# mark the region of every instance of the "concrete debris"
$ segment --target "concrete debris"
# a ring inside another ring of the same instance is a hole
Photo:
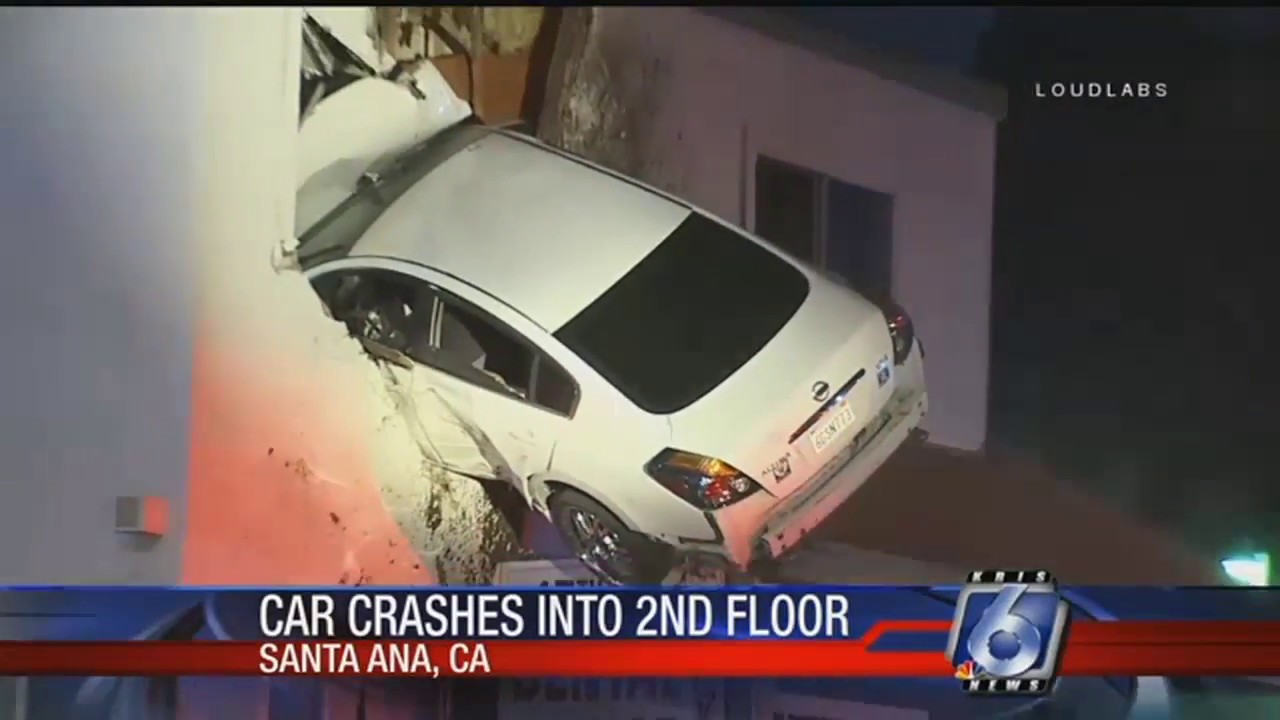
[[[541,117],[536,132],[542,140],[571,151],[607,167],[642,180],[668,191],[679,192],[682,182],[670,169],[656,164],[654,158],[662,154],[649,151],[659,132],[657,118],[662,101],[668,94],[670,66],[664,55],[647,45],[647,41],[610,24],[608,16],[597,8],[575,8],[562,11],[554,52],[548,67]]]
[[[472,52],[479,46],[483,51],[498,54],[515,54],[531,49],[540,31],[545,12],[542,7],[513,7],[479,8],[472,6],[438,6],[434,7],[383,7],[378,9],[378,29],[385,51],[401,60],[419,57],[435,57],[454,53],[447,45],[428,31],[428,20],[439,25]],[[472,14],[482,9],[479,45],[471,37],[475,19]]]

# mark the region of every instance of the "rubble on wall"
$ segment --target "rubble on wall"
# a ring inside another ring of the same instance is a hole
[[[432,571],[438,583],[448,585],[485,585],[491,583],[497,563],[525,555],[518,536],[477,481],[447,472],[423,459],[418,473],[382,478],[381,487],[384,506],[402,530],[412,547]]]
[[[377,33],[388,60],[411,68],[430,58],[456,92],[474,105],[476,112],[487,120],[501,124],[523,119],[538,102],[536,94],[526,93],[532,63],[546,54],[540,49],[548,42],[543,29],[550,26],[545,18],[557,18],[559,8],[548,13],[537,7],[464,8],[452,7],[415,8],[390,7],[377,9]]]
[[[678,194],[681,184],[675,173],[654,161],[666,153],[649,152],[654,143],[670,140],[659,135],[655,121],[668,87],[670,69],[665,57],[646,45],[643,37],[633,37],[624,27],[610,27],[608,15],[599,8],[571,8],[563,11],[554,53],[547,74],[544,102],[536,131],[541,139],[608,167]]]
[[[434,7],[383,7],[378,9],[378,26],[386,49],[400,60],[445,55],[452,52],[445,44],[431,38],[424,20],[429,19],[441,26],[467,48],[497,54],[510,54],[528,51],[533,45],[539,33],[544,15],[544,7],[517,7],[477,8],[469,6],[438,6]],[[475,11],[483,10],[480,16],[481,31],[478,43],[471,37]]]
[[[364,402],[374,408],[365,435],[370,441],[379,494],[387,514],[393,519],[421,564],[440,584],[489,584],[496,563],[519,554],[518,528],[513,528],[481,482],[445,471],[431,460],[433,453],[411,429],[418,422],[417,409],[398,400],[401,396],[340,323],[322,313],[314,292],[291,264],[291,247],[276,250],[276,273],[271,286],[272,307],[282,308],[285,295],[295,296],[296,316],[283,326],[295,328],[295,334],[329,364],[345,364],[346,391],[364,394]],[[355,136],[349,122],[328,123],[322,127],[304,123],[300,148],[305,159],[299,185],[315,170],[305,170],[333,162],[334,149],[371,148],[381,143],[393,147],[406,128],[396,120],[400,104],[372,105],[384,112],[380,123],[359,122],[359,131]],[[373,549],[364,546],[371,534],[357,535],[357,552],[349,548],[342,583],[378,583],[391,568],[362,560]],[[386,54],[386,48],[365,32],[363,20],[349,15],[336,14],[317,19],[331,29],[343,43],[360,53],[359,40],[369,40],[369,52]],[[358,508],[348,507],[332,514],[334,528],[347,532],[347,520]],[[425,68],[419,82],[424,88],[447,87],[434,71]],[[408,119],[412,124],[434,119],[437,113],[423,113],[421,101]],[[355,96],[338,94],[329,109],[343,114],[349,112],[343,102]],[[353,106],[351,111],[368,111],[371,105],[366,101]],[[460,110],[445,106],[446,113],[456,117]],[[319,122],[316,114],[308,122]]]
[[[658,141],[652,123],[666,89],[667,67],[660,55],[624,31],[609,33],[598,8],[564,8],[558,38],[546,81],[544,108],[537,132],[544,139],[609,167],[673,191],[679,189],[664,168],[655,165],[649,143]],[[393,466],[379,473],[381,494],[386,507],[412,545],[442,583],[487,583],[495,562],[521,554],[520,545],[512,529],[478,482],[434,468],[419,449],[408,447],[421,459],[415,472],[407,468],[409,457],[401,452]],[[395,8],[376,9],[377,52],[402,61],[428,54],[422,17],[430,13],[464,45],[470,47],[471,8]],[[488,52],[519,52],[530,48],[539,31],[544,16],[542,8],[492,8],[483,13],[484,47]],[[386,430],[399,438],[403,429]]]
[[[488,489],[479,481],[447,471],[435,462],[435,452],[414,429],[422,425],[418,409],[395,388],[395,382],[362,352],[358,343],[340,326],[341,339],[332,337],[324,355],[336,359],[339,343],[360,360],[352,361],[368,368],[366,389],[375,414],[366,417],[370,424],[375,475],[382,508],[399,529],[401,537],[416,557],[415,567],[423,568],[439,585],[484,585],[490,583],[497,563],[522,555],[518,532],[496,506]],[[391,568],[348,559],[347,573],[338,584],[385,582]],[[340,325],[330,319],[328,325]]]

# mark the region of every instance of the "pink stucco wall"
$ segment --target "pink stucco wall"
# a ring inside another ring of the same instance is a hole
[[[751,226],[755,155],[763,154],[895,196],[893,283],[895,297],[912,313],[928,351],[927,370],[932,405],[926,425],[937,443],[964,449],[980,449],[986,434],[992,211],[996,121],[992,118],[846,65],[687,8],[626,8],[603,10],[601,39],[626,53],[629,66],[644,68],[647,101],[644,178],[739,224]]]

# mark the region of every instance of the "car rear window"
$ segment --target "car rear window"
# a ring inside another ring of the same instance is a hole
[[[639,407],[651,413],[669,414],[694,403],[734,373],[770,341],[802,305],[809,292],[808,280],[797,268],[738,232],[697,213],[692,213],[671,235],[609,289],[554,334]]]

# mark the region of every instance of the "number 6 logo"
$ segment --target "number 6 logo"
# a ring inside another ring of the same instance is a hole
[[[970,657],[979,665],[994,676],[1002,678],[1016,677],[1033,668],[1040,654],[1042,643],[1041,634],[1034,624],[1012,611],[1027,589],[1028,585],[1010,585],[1000,590],[995,599],[983,613],[978,622],[972,629],[967,645]],[[1017,644],[1017,650],[1012,657],[998,658],[991,651],[991,641],[1000,633],[1008,633]]]

